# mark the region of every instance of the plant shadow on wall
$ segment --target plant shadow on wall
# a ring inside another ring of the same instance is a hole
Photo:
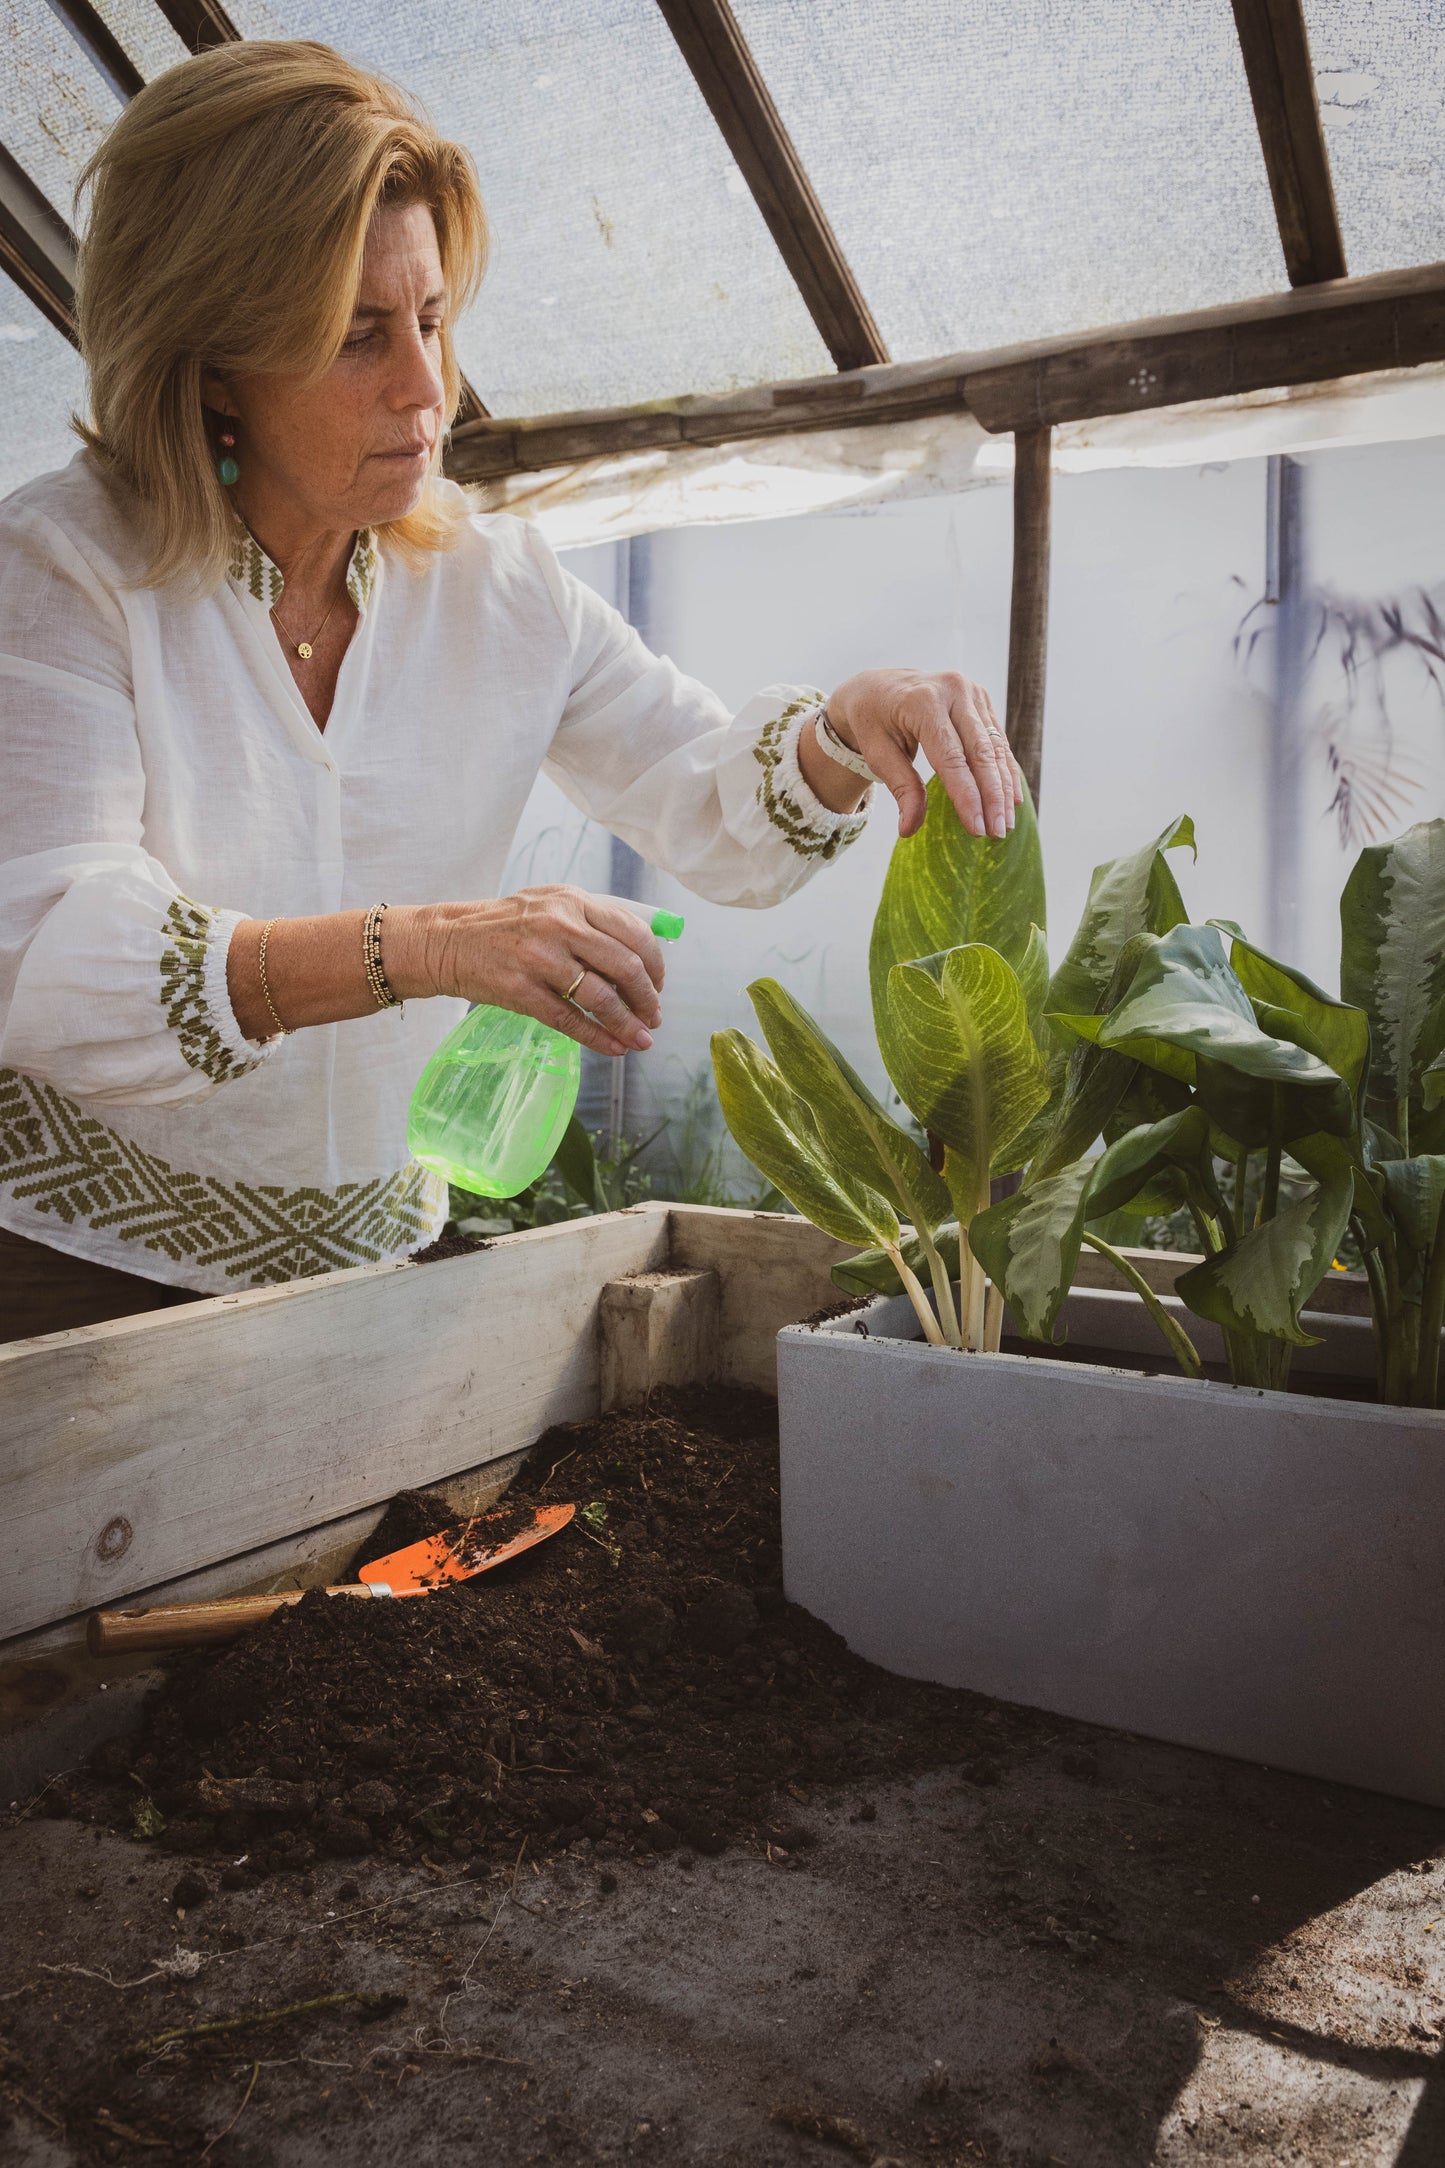
[[[1314,686],[1318,703],[1308,735],[1323,765],[1323,780],[1331,792],[1324,810],[1335,822],[1342,851],[1380,839],[1403,820],[1425,784],[1418,762],[1402,751],[1390,703],[1392,685],[1410,697],[1424,690],[1445,716],[1445,596],[1422,587],[1403,595],[1367,600],[1320,588],[1305,596],[1300,663],[1302,679]],[[1236,657],[1248,674],[1260,670],[1277,623],[1277,604],[1261,596],[1241,620],[1234,642]]]
[[[1005,1301],[1021,1334],[1051,1344],[1084,1245],[1104,1255],[1145,1305],[1185,1375],[1201,1375],[1201,1358],[1182,1323],[1102,1230],[1132,1218],[1187,1212],[1201,1260],[1175,1283],[1186,1308],[1221,1328],[1234,1384],[1284,1389],[1294,1347],[1312,1342],[1300,1315],[1350,1236],[1369,1277],[1381,1400],[1434,1408],[1445,1291],[1445,820],[1362,850],[1341,899],[1343,1000],[1258,948],[1230,921],[1191,925],[1167,854],[1195,844],[1187,816],[1136,851],[1095,869],[1083,918],[1058,968],[1049,969],[1042,860],[1031,804],[1002,843],[968,836],[935,778],[922,830],[894,848],[874,925],[869,960],[875,1024],[885,1070],[932,1149],[896,1122],[809,1014],[772,978],[749,987],[768,1053],[735,1029],[714,1035],[713,1056],[722,1108],[739,1146],[803,1214],[860,1252],[833,1272],[848,1291],[906,1292],[927,1341],[967,1353],[999,1350]],[[1015,1193],[991,1205],[991,1183],[1005,1174],[1022,1178]]]

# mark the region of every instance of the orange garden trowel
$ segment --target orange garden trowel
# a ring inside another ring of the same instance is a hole
[[[449,1583],[468,1579],[513,1558],[558,1532],[572,1520],[576,1507],[568,1503],[540,1508],[519,1528],[497,1541],[500,1529],[515,1518],[505,1510],[482,1515],[392,1553],[361,1568],[358,1582],[325,1588],[327,1596],[384,1597],[421,1596]],[[87,1644],[92,1655],[128,1654],[229,1638],[267,1619],[311,1591],[289,1590],[210,1601],[93,1613],[87,1625]]]

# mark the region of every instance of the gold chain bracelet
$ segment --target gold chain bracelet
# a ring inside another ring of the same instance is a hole
[[[279,1035],[291,1035],[291,1029],[282,1023],[272,996],[267,973],[267,948],[270,933],[277,920],[273,918],[264,924],[261,933],[258,958],[260,983],[266,1006]]]
[[[387,905],[383,903],[368,908],[363,927],[363,953],[368,984],[379,1009],[403,1006],[389,985],[382,963],[380,932],[381,921]]]

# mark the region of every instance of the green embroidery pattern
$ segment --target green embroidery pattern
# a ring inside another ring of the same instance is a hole
[[[358,611],[364,611],[369,604],[375,582],[378,560],[378,549],[374,530],[367,528],[359,531],[347,576],[347,593]]]
[[[180,1265],[221,1272],[249,1286],[266,1286],[373,1262],[415,1246],[432,1232],[436,1177],[415,1161],[390,1176],[326,1189],[243,1184],[180,1170],[123,1138],[53,1089],[11,1070],[0,1070],[0,1181],[14,1198],[63,1223],[108,1231]]]
[[[230,576],[245,586],[255,600],[273,608],[279,603],[284,592],[284,580],[280,571],[249,533],[242,531],[234,539],[229,569]]]
[[[778,784],[777,771],[783,759],[783,742],[790,726],[797,718],[820,705],[823,695],[809,692],[796,699],[762,728],[753,752],[763,771],[756,796],[769,820],[800,856],[828,861],[846,847],[867,824],[861,817],[825,831],[818,830],[785,787]]]
[[[241,528],[234,537],[229,567],[229,576],[245,587],[255,600],[273,609],[282,600],[285,585],[282,573],[248,531]],[[375,583],[379,556],[377,538],[373,528],[359,530],[348,570],[346,584],[349,597],[360,612],[368,606]]]
[[[181,895],[170,906],[163,925],[169,939],[160,961],[161,995],[168,1027],[177,1034],[186,1063],[220,1083],[247,1072],[257,1064],[228,1050],[211,1017],[205,998],[205,972],[207,943],[217,914]]]

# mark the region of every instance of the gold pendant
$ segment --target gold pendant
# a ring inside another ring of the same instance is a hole
[[[310,660],[314,651],[311,643],[304,641],[297,646],[297,654],[301,659]]]

